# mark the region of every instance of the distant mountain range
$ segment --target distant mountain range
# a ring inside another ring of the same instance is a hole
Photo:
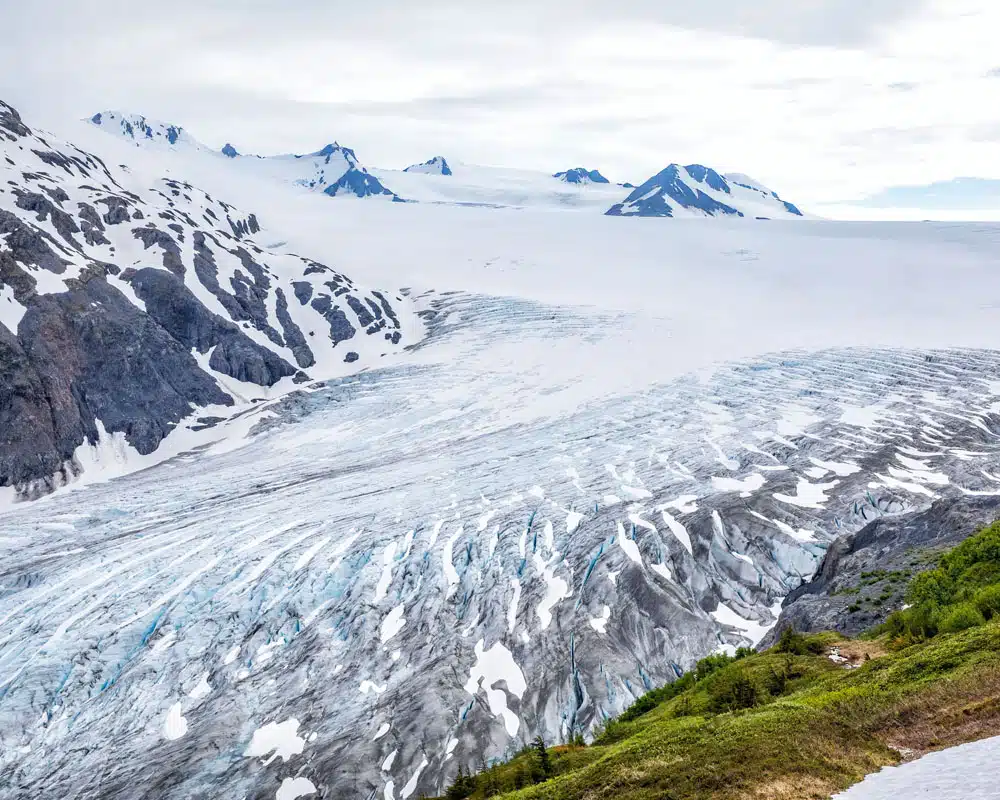
[[[637,188],[631,183],[614,184],[598,170],[578,167],[550,174],[452,163],[440,155],[401,171],[369,169],[360,162],[354,150],[335,142],[305,155],[247,156],[228,143],[219,151],[214,151],[194,139],[181,126],[155,121],[142,115],[107,111],[96,114],[89,121],[103,130],[145,146],[191,150],[223,156],[251,171],[332,196],[381,197],[386,199],[504,207],[528,207],[541,206],[600,210],[610,216],[664,217],[705,216],[745,217],[750,219],[803,217],[802,211],[770,189],[740,173],[721,175],[716,170],[695,164],[682,167],[673,163]],[[446,176],[454,179],[449,186],[424,181],[425,176]]]

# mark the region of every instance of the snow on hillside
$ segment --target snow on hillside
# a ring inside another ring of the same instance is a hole
[[[89,119],[90,123],[110,133],[131,141],[140,147],[154,145],[188,147],[198,149],[208,149],[179,126],[150,119],[138,114],[132,114],[116,111],[103,111],[95,114]]]
[[[834,800],[949,800],[997,800],[1000,796],[1000,785],[997,778],[996,766],[1000,758],[1000,736],[932,753],[897,767],[888,767],[864,780],[847,791],[835,796]]]
[[[429,160],[420,164],[416,164],[406,168],[403,172],[449,176],[453,174],[451,169],[446,159],[440,156],[437,156]]]
[[[603,212],[610,204],[624,197],[624,190],[620,187],[608,184],[588,183],[568,183],[545,172],[501,167],[481,166],[450,162],[451,175],[445,178],[435,173],[421,174],[411,168],[402,172],[380,169],[371,170],[387,185],[392,185],[405,199],[428,203],[446,203],[469,206],[501,207],[527,209]]]
[[[712,169],[696,164],[683,167],[673,163],[638,187],[622,202],[614,205],[607,213],[612,216],[644,216],[648,217],[721,216],[746,217],[753,219],[769,219],[775,216],[785,218],[803,217],[802,212],[792,204],[784,201],[775,193],[748,178],[744,181],[728,180]]]
[[[394,193],[381,184],[360,162],[352,149],[334,142],[312,153],[301,155],[294,154],[270,156],[242,155],[228,142],[219,153],[203,145],[178,126],[148,120],[141,115],[109,111],[97,113],[87,121],[96,128],[134,143],[140,147],[166,147],[180,154],[189,154],[192,149],[210,158],[222,156],[234,167],[267,179],[290,183],[331,196],[348,195],[359,197],[380,196],[395,198]]]

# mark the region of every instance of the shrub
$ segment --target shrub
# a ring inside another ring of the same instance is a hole
[[[985,619],[991,619],[995,616],[1000,616],[1000,585],[993,585],[981,589],[977,594],[974,601],[976,607]]]
[[[941,633],[954,633],[981,625],[985,623],[984,615],[972,603],[961,603],[945,611],[940,622],[939,629]]]
[[[712,709],[718,712],[732,711],[753,708],[761,703],[764,692],[756,678],[746,669],[740,667],[730,669],[717,675],[709,687],[708,692]]]

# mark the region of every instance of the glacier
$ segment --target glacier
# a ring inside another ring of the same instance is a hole
[[[146,185],[182,178],[213,197],[236,197],[266,225],[254,237],[277,264],[309,255],[366,286],[384,286],[413,322],[401,347],[269,393],[250,393],[202,432],[171,432],[153,453],[138,454],[106,427],[75,451],[83,476],[34,502],[7,502],[0,519],[0,797],[409,797],[440,792],[458,768],[511,754],[539,733],[551,742],[586,735],[645,691],[670,680],[707,653],[754,644],[774,624],[783,597],[809,579],[833,540],[878,518],[905,515],[949,496],[1000,496],[999,227],[987,225],[846,224],[813,220],[623,219],[603,216],[603,186],[573,187],[455,163],[453,177],[406,172],[398,191],[427,202],[337,201],[213,153],[140,147],[88,124],[66,136]],[[528,201],[515,208],[484,207],[522,194]],[[463,192],[464,204],[434,202],[448,192]]]

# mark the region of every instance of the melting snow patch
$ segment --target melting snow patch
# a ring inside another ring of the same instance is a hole
[[[813,484],[805,479],[799,479],[797,487],[796,495],[792,496],[779,493],[772,495],[779,501],[800,507],[821,510],[823,506],[829,499],[826,495],[827,491],[838,485],[839,481],[821,484]]]
[[[275,652],[286,644],[286,640],[282,637],[273,642],[267,643],[258,648],[256,655],[256,663],[260,664],[265,663],[272,658]]]
[[[778,529],[787,535],[801,542],[812,542],[816,540],[815,533],[807,529],[800,529],[796,530],[786,523],[776,520],[772,520]]]
[[[833,800],[897,800],[901,798],[926,798],[934,800],[994,800],[998,797],[997,788],[996,763],[1000,757],[1000,736],[932,753],[896,767],[887,767],[844,792],[835,796]]]
[[[762,488],[766,481],[763,475],[758,473],[754,473],[741,480],[723,477],[712,477],[712,485],[715,490],[722,492],[740,492],[742,498],[750,497],[753,492]]]
[[[401,792],[401,800],[405,800],[413,794],[416,790],[419,779],[422,772],[429,764],[428,760],[424,758]]]
[[[693,552],[690,536],[684,525],[677,520],[664,509],[661,513],[663,520],[675,537],[692,556]]]
[[[388,733],[391,728],[390,723],[383,723],[379,728],[374,737],[373,736],[373,741],[377,741],[383,737]]]
[[[695,501],[699,498],[695,495],[684,495],[676,499],[668,502],[663,506],[668,509],[672,508],[682,515],[697,511],[698,507]]]
[[[470,677],[464,688],[471,696],[476,696],[481,689],[486,692],[489,708],[494,716],[502,719],[509,736],[514,737],[518,732],[520,720],[507,706],[507,700],[505,691],[493,688],[500,681],[506,682],[506,691],[520,699],[526,690],[526,683],[523,673],[510,652],[503,644],[497,643],[488,650],[484,650],[484,640],[480,639],[475,646],[476,662],[470,670]]]
[[[814,458],[810,458],[810,462],[817,467],[833,473],[839,477],[847,477],[861,471],[861,467],[855,464],[847,462],[836,462],[824,461]]]
[[[383,569],[376,587],[373,602],[377,605],[386,595],[392,579],[392,571],[391,566],[397,550],[397,544],[393,542],[386,546],[383,555]]]
[[[381,642],[384,644],[390,640],[401,631],[407,621],[403,615],[405,605],[401,604],[391,610],[382,621],[380,635]]]
[[[507,618],[508,622],[508,632],[513,632],[515,628],[517,615],[521,592],[521,588],[520,581],[515,578],[510,581],[513,589],[513,595],[508,610]]]
[[[590,626],[599,633],[606,635],[606,628],[611,615],[611,610],[609,606],[603,605],[602,617],[592,618],[589,621]]]
[[[389,772],[395,759],[399,749],[394,749],[384,760],[381,766],[381,770],[384,772]]]
[[[363,680],[359,687],[359,691],[366,696],[369,692],[373,692],[377,695],[386,691],[388,685],[380,686],[370,680]]]
[[[455,592],[460,581],[460,577],[454,566],[453,559],[453,551],[454,545],[463,532],[463,526],[459,526],[458,531],[447,539],[443,548],[443,563],[445,574],[449,584],[447,596],[450,598]]]
[[[536,567],[541,573],[546,585],[546,593],[537,608],[537,614],[540,620],[542,629],[547,629],[552,620],[552,610],[559,601],[568,597],[572,594],[568,584],[562,577],[556,576],[553,569],[549,564],[557,562],[558,554],[553,557],[550,563],[546,563],[536,552],[535,557]]]
[[[394,791],[395,785],[393,780],[389,780],[384,786],[383,795],[383,800],[394,800]]]
[[[566,529],[568,534],[573,534],[577,529],[583,520],[584,519],[583,515],[577,512],[568,512],[566,520]]]
[[[642,566],[643,562],[639,548],[635,541],[626,537],[623,523],[617,522],[618,532],[617,542],[621,548],[632,561]]]
[[[281,723],[269,723],[259,728],[254,732],[251,742],[244,753],[244,757],[264,757],[273,752],[272,756],[266,761],[265,765],[279,757],[286,763],[292,756],[303,753],[305,742],[297,733],[299,726],[298,720],[292,717]]]
[[[719,624],[730,626],[739,630],[744,637],[750,641],[752,646],[756,646],[773,627],[780,614],[782,600],[779,599],[770,610],[773,619],[771,623],[765,625],[742,617],[726,604],[720,601],[718,608],[710,614]]]
[[[875,428],[878,422],[883,416],[879,407],[874,405],[861,408],[857,407],[846,407],[840,419],[840,422],[847,425],[869,429]]]
[[[181,702],[177,702],[170,707],[168,712],[164,727],[164,736],[169,740],[176,740],[181,738],[187,733],[188,727],[186,720],[182,715]]]
[[[293,800],[316,793],[316,788],[309,779],[302,777],[292,778],[286,776],[276,793],[276,800]]]
[[[200,681],[189,694],[189,697],[196,700],[201,699],[211,694],[212,688],[208,681],[209,673],[205,672],[202,676]]]

